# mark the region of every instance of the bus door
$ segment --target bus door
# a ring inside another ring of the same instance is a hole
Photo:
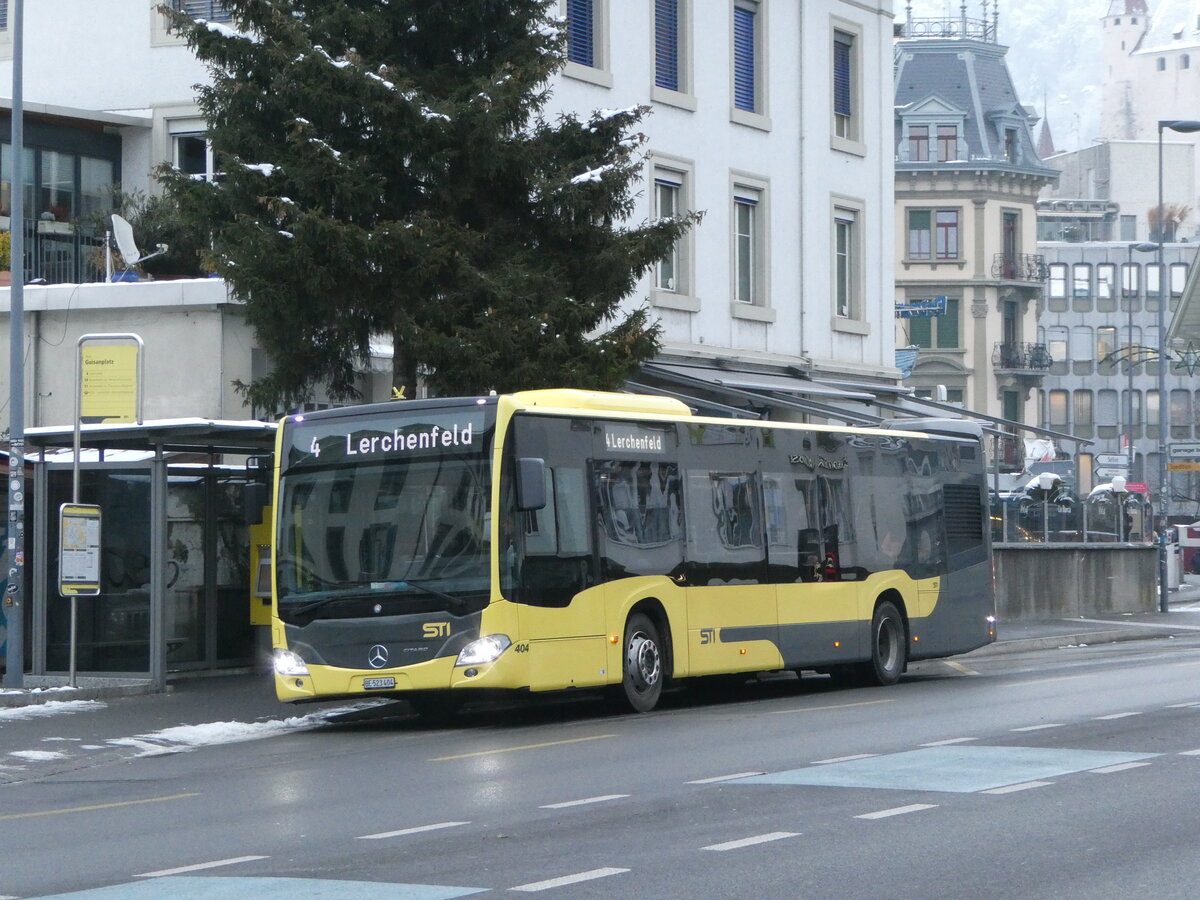
[[[766,527],[756,434],[743,426],[689,425],[690,446],[685,446],[686,579],[689,673],[694,675],[774,669],[783,665],[778,646],[776,591],[767,574],[765,541]]]
[[[767,500],[778,508],[768,512],[771,571],[778,584],[778,616],[781,648],[787,668],[845,661],[858,657],[863,631],[859,606],[861,569],[856,564],[857,549],[847,490],[847,478],[820,476],[804,471],[767,474]]]

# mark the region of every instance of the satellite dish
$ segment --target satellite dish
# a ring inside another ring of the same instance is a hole
[[[124,272],[128,272],[135,266],[145,261],[164,254],[169,249],[167,245],[158,243],[154,252],[143,256],[135,241],[132,227],[128,221],[114,212],[111,216],[112,224],[112,234],[125,265]],[[111,272],[111,252],[109,258],[109,268]]]

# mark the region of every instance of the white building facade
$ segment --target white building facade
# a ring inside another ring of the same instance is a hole
[[[881,383],[894,383],[892,169],[890,141],[892,4],[888,2],[760,0],[557,0],[567,28],[570,61],[554,83],[547,114],[646,104],[647,163],[634,220],[694,208],[705,216],[669,259],[649,273],[626,302],[631,308],[648,302],[664,327],[664,360]],[[106,185],[153,191],[151,170],[164,160],[200,176],[213,170],[192,88],[208,75],[150,0],[109,0],[103,16],[77,16],[73,0],[42,0],[24,5],[27,219],[37,219],[32,276],[60,282],[95,279],[95,251],[71,231],[71,221],[103,204]],[[227,15],[217,0],[175,0],[197,16],[219,20]],[[12,51],[5,0],[0,0],[0,58]],[[10,116],[0,123],[4,174],[11,170]],[[11,66],[0,66],[0,96],[11,96]],[[10,198],[7,181],[0,189],[0,227]],[[50,55],[37,49],[53,45],[68,50]]]

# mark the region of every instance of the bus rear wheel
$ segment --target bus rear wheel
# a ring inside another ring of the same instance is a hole
[[[863,665],[862,674],[866,682],[883,686],[896,684],[905,668],[907,643],[904,622],[896,606],[892,602],[886,601],[876,607],[871,626],[871,662]]]
[[[635,712],[648,712],[656,706],[662,691],[664,679],[664,656],[661,639],[657,628],[649,617],[640,612],[631,616],[626,623],[623,646],[623,674],[622,687],[625,700]]]

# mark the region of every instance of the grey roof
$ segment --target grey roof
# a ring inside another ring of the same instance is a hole
[[[1200,47],[1200,9],[1194,0],[1157,0],[1150,14],[1150,26],[1141,40],[1137,52],[1142,53]]]
[[[964,135],[973,169],[983,163],[990,168],[1001,168],[1041,175],[1054,175],[1054,170],[1044,165],[1038,155],[1031,129],[1036,120],[1020,102],[1005,60],[1007,48],[997,44],[969,39],[923,40],[901,40],[896,44],[895,119],[897,148],[901,138],[901,112],[925,101],[940,101],[942,105],[965,111]],[[1019,122],[1018,137],[1021,147],[1021,162],[1013,164],[1005,158],[1002,131],[996,128],[997,116],[1007,122]],[[900,163],[906,167],[944,166],[944,163]]]

